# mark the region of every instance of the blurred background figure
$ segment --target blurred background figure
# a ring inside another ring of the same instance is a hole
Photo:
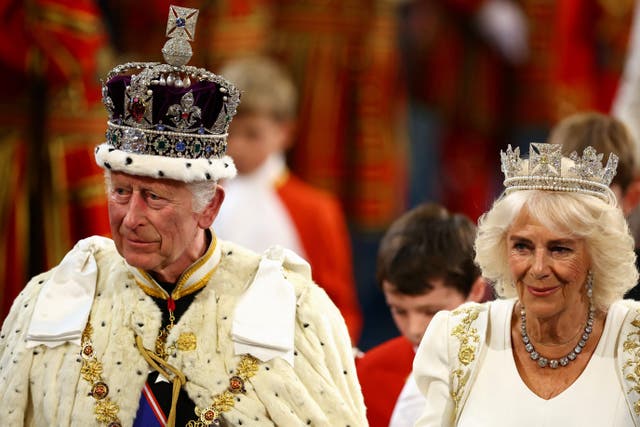
[[[640,2],[635,2],[631,32],[627,46],[624,68],[611,110],[612,115],[620,119],[626,124],[635,144],[636,152],[640,152],[640,110],[640,6]]]
[[[640,237],[637,227],[633,224],[636,217],[640,200],[640,177],[638,173],[638,160],[635,142],[625,124],[617,118],[597,112],[585,112],[571,115],[559,122],[551,131],[549,142],[562,145],[562,154],[567,157],[574,151],[581,155],[586,147],[590,146],[600,153],[612,153],[618,156],[619,161],[616,174],[611,183],[610,187],[616,196],[618,203],[629,222],[635,242],[635,249],[636,255],[640,255]],[[625,297],[640,300],[640,289],[637,285],[627,293]],[[636,263],[640,268],[640,259],[636,258]]]
[[[242,103],[229,130],[228,153],[234,160],[238,171],[238,177],[221,183],[226,191],[226,202],[214,224],[214,229],[221,238],[241,244],[259,253],[276,244],[293,250],[311,263],[314,280],[324,288],[345,318],[354,346],[358,342],[362,321],[353,274],[351,247],[345,219],[338,200],[328,192],[314,188],[290,172],[286,164],[285,153],[294,139],[297,113],[297,91],[286,70],[275,61],[265,56],[252,56],[231,61],[220,69],[220,74],[235,84],[242,94]]]
[[[355,361],[367,408],[367,417],[371,427],[412,427],[424,409],[424,397],[420,395],[411,373],[415,352],[433,316],[440,310],[451,310],[466,301],[482,302],[485,294],[485,284],[474,261],[475,254],[473,246],[476,232],[476,226],[465,215],[449,213],[442,205],[430,203],[421,205],[405,213],[393,223],[382,239],[378,254],[376,276],[394,321],[401,335],[373,348]]]
[[[640,200],[640,183],[636,174],[638,160],[636,155],[635,144],[630,133],[624,123],[614,117],[605,114],[594,112],[584,112],[571,115],[562,120],[552,129],[548,142],[562,145],[562,154],[567,157],[574,151],[581,155],[586,147],[590,146],[600,153],[613,153],[617,155],[619,160],[616,174],[610,186],[617,198],[619,204],[626,217],[635,208]]]

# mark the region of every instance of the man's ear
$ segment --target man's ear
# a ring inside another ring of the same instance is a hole
[[[225,197],[225,192],[223,187],[216,183],[216,188],[214,196],[204,209],[199,215],[198,222],[199,228],[206,229],[210,228],[218,214]]]
[[[282,140],[281,149],[284,151],[288,151],[293,145],[296,139],[298,130],[297,122],[294,120],[284,120],[279,123],[280,128],[282,132]]]
[[[486,301],[493,298],[489,298],[488,295],[492,295],[490,286],[482,277],[478,277],[473,283],[469,294],[466,301],[481,302]]]
[[[640,177],[636,177],[628,187],[625,193],[622,198],[621,207],[626,217],[640,202]]]

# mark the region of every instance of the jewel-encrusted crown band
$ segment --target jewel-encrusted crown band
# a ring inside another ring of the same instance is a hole
[[[537,189],[568,192],[579,192],[595,196],[607,202],[613,202],[609,186],[615,174],[618,163],[618,157],[612,152],[609,156],[606,166],[602,166],[603,154],[597,154],[593,147],[586,147],[581,157],[575,151],[569,157],[574,163],[568,167],[562,163],[561,145],[557,144],[537,143],[531,143],[528,161],[520,158],[520,151],[518,146],[513,150],[509,144],[507,150],[501,152],[501,169],[505,176],[504,184],[506,193],[521,190]]]
[[[189,133],[185,133],[156,130],[142,130],[116,124],[109,122],[106,136],[113,148],[133,153],[155,155],[168,157],[196,159],[201,158],[219,158],[225,154],[226,146],[225,139],[227,135],[196,135]]]

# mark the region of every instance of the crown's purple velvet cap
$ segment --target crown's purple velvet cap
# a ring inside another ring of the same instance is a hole
[[[201,127],[212,128],[223,106],[222,94],[219,89],[219,85],[213,82],[199,81],[187,87],[164,86],[158,85],[152,86],[153,93],[152,116],[152,124],[166,124],[173,125],[171,117],[166,115],[171,105],[180,104],[182,97],[191,90],[194,98],[194,105],[201,109],[201,120],[197,120],[190,128],[197,129]],[[114,105],[113,119],[124,118],[124,107],[125,89],[130,83],[131,75],[117,75],[110,79],[106,84],[108,95],[112,100]]]

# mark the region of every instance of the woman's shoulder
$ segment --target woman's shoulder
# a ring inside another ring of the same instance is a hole
[[[620,300],[613,303],[611,306],[610,310],[613,309],[617,309],[636,310],[640,310],[640,301],[638,301],[630,299],[623,299],[625,300]]]
[[[620,333],[628,332],[630,330],[638,330],[640,327],[640,301],[630,300],[619,300],[615,302],[608,308],[607,315],[607,323],[610,325],[614,325],[618,327]]]
[[[454,318],[467,318],[475,320],[483,317],[489,315],[490,312],[493,317],[495,312],[508,312],[510,313],[515,302],[515,299],[499,299],[480,303],[476,302],[466,302],[454,309],[440,311],[437,315],[451,319]]]
[[[451,350],[456,348],[461,345],[471,341],[479,345],[483,342],[488,322],[489,314],[494,312],[493,307],[503,304],[503,302],[493,301],[483,303],[471,302],[467,302],[451,310],[442,310],[437,313],[430,323],[425,335],[426,341],[440,340],[449,341],[448,349]]]
[[[470,342],[476,343],[476,350],[480,351],[485,341],[489,324],[495,322],[502,323],[502,319],[511,315],[515,299],[499,299],[483,303],[467,302],[450,311],[445,310],[438,312],[430,324],[426,335],[438,336],[449,343],[448,348],[455,353]]]

